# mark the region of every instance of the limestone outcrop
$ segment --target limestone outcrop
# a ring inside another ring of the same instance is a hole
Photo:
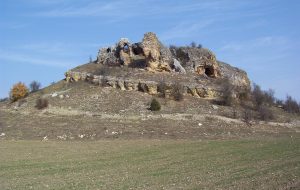
[[[219,80],[229,81],[235,88],[237,92],[232,94],[237,94],[239,90],[250,90],[250,83],[246,72],[222,62],[218,61],[215,54],[211,51],[205,48],[199,47],[191,47],[187,46],[179,47],[174,46],[166,47],[161,43],[155,33],[149,32],[144,35],[142,42],[132,43],[126,38],[121,38],[115,45],[99,49],[96,63],[101,67],[118,68],[114,75],[109,74],[104,76],[103,74],[92,71],[81,70],[79,71],[75,69],[65,73],[66,80],[70,82],[84,81],[88,81],[94,84],[100,84],[106,81],[106,85],[123,90],[132,90],[146,92],[150,94],[155,94],[159,93],[157,85],[160,79],[156,75],[163,78],[160,74],[167,76],[169,82],[179,82],[185,87],[185,94],[190,94],[195,97],[214,98],[222,96],[222,89],[218,83]],[[129,68],[136,68],[134,72],[129,72],[120,78],[123,69],[125,74]],[[138,77],[134,77],[132,73],[137,73]],[[143,79],[148,72],[147,76],[152,75],[146,79]],[[170,74],[163,74],[166,72]]]
[[[210,50],[202,48],[190,47],[169,48],[164,46],[157,37],[155,33],[149,32],[144,35],[142,42],[135,43],[131,44],[128,38],[121,38],[119,42],[116,45],[100,49],[97,59],[97,63],[113,66],[118,66],[123,65],[133,67],[145,68],[149,71],[156,72],[177,72],[183,74],[190,73],[194,73],[214,78],[222,77],[216,57]]]
[[[69,71],[65,73],[66,79],[70,82],[75,82],[82,81],[89,82],[95,85],[107,86],[110,87],[122,90],[133,91],[138,91],[150,94],[150,95],[165,94],[168,98],[173,84],[175,83],[169,82],[165,83],[166,87],[164,92],[161,92],[159,86],[160,82],[153,80],[147,80],[141,79],[137,80],[120,77],[111,76],[95,75],[91,73],[87,73],[83,72],[83,73],[75,71]],[[182,83],[183,89],[183,95],[190,95],[195,97],[202,98],[214,99],[222,96],[222,88],[213,88],[206,86],[202,84],[190,83]]]
[[[178,58],[185,66],[186,70],[191,73],[195,73],[199,75],[204,75],[209,77],[216,78],[221,77],[220,72],[219,65],[215,56],[214,53],[207,49],[203,48],[182,47],[176,48],[173,47],[172,51],[174,56]]]

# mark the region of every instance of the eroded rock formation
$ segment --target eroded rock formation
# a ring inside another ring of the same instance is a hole
[[[178,72],[184,74],[188,72],[191,73],[195,73],[199,75],[205,75],[209,77],[216,78],[220,77],[221,73],[219,67],[216,57],[210,50],[202,48],[184,47],[175,48],[171,49],[165,46],[160,42],[155,33],[149,32],[144,35],[142,42],[136,43],[131,44],[127,38],[121,38],[119,42],[114,46],[104,48],[100,49],[97,60],[97,62],[106,65],[122,65],[134,67],[144,68],[150,71],[156,72],[160,72],[164,71],[169,72]]]
[[[141,42],[135,43],[131,43],[129,39],[125,38],[121,38],[115,45],[100,49],[97,58],[97,62],[100,66],[112,68],[116,67],[121,69],[118,74],[109,76],[98,74],[79,71],[74,70],[66,72],[66,80],[71,82],[74,81],[89,81],[96,85],[104,82],[109,86],[123,90],[129,90],[142,91],[151,94],[158,94],[158,88],[159,78],[156,78],[154,73],[166,72],[170,73],[168,80],[174,83],[173,80],[180,81],[184,87],[185,94],[190,94],[196,97],[213,98],[221,96],[222,90],[218,81],[228,81],[238,90],[250,90],[250,83],[246,72],[222,62],[217,61],[215,54],[210,50],[200,47],[167,47],[162,44],[154,33],[148,31],[144,36]],[[119,78],[123,68],[118,66],[138,68],[145,72],[150,70],[151,77],[146,80],[142,78],[137,78],[131,77],[132,73],[130,73],[124,78]]]

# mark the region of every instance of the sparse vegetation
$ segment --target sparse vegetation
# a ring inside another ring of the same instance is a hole
[[[13,103],[14,102],[27,96],[29,92],[29,91],[25,84],[21,82],[20,82],[16,84],[12,87],[12,88],[10,92],[10,99]]]
[[[181,62],[182,66],[185,66],[188,61],[189,61],[189,57],[187,53],[183,51],[183,49],[174,45],[171,45],[170,47],[171,53],[172,51],[173,56],[177,57],[177,59]]]
[[[252,94],[253,102],[257,109],[258,109],[264,104],[269,106],[274,105],[275,98],[274,97],[274,90],[270,89],[267,91],[263,91],[260,86],[254,83],[253,85]]]
[[[253,112],[249,109],[244,109],[243,114],[243,119],[246,124],[251,125],[251,122],[253,118]]]
[[[159,111],[161,108],[161,106],[159,102],[154,98],[153,98],[150,104],[150,110],[153,111]]]
[[[182,85],[179,83],[174,83],[171,87],[171,96],[175,99],[173,100],[179,101],[183,100],[184,96],[183,98],[183,89],[184,89]]]
[[[259,119],[265,121],[271,120],[274,119],[274,115],[272,111],[269,107],[263,105],[258,108]]]
[[[89,56],[89,63],[93,63],[93,61],[92,56]]]
[[[197,46],[196,42],[191,42],[191,45],[189,45],[193,48],[196,48]]]
[[[36,100],[36,104],[35,107],[40,110],[40,109],[44,109],[44,108],[48,107],[48,100],[45,98],[39,98]]]
[[[40,83],[36,81],[32,81],[29,86],[30,88],[30,92],[32,93],[36,92],[40,89],[41,85]]]
[[[270,89],[267,91],[263,91],[260,86],[254,83],[253,86],[252,92],[251,92],[253,104],[254,104],[255,108],[258,113],[258,118],[265,121],[274,119],[274,115],[272,111],[273,110],[269,108],[274,105],[275,99],[274,94],[275,94],[274,90]]]
[[[296,100],[295,100],[290,96],[288,95],[285,101],[283,106],[284,110],[288,112],[289,113],[300,113],[300,104],[298,104]]]
[[[166,81],[160,81],[158,85],[158,92],[159,92],[161,97],[165,97],[165,93],[167,88],[167,86],[165,82]]]
[[[222,87],[223,85],[223,97],[222,95],[223,100],[222,104],[228,106],[229,106],[233,105],[234,101],[233,93],[234,87],[230,82],[229,79],[224,79],[223,82]]]
[[[6,98],[2,98],[1,97],[0,102],[4,102],[8,100],[10,98],[4,97]]]
[[[197,48],[201,49],[202,47],[202,45],[200,44],[195,43],[197,42],[191,42],[190,47],[195,48]]]

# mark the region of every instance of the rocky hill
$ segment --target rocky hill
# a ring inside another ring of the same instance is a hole
[[[100,49],[97,58],[95,62],[80,66],[65,73],[67,82],[80,81],[88,81],[97,85],[102,84],[123,90],[130,90],[146,92],[152,95],[166,92],[160,92],[159,86],[161,82],[165,82],[167,90],[171,91],[173,84],[180,84],[183,88],[181,93],[203,98],[216,99],[222,97],[224,82],[225,80],[234,86],[232,96],[237,97],[241,93],[250,89],[250,83],[248,78],[246,72],[219,61],[217,59],[213,52],[205,48],[189,47],[174,47],[168,48],[162,44],[154,33],[149,32],[145,34],[142,42],[132,43],[126,38],[121,38],[119,42],[112,46]],[[129,72],[127,68],[131,68]]]
[[[132,43],[123,37],[116,45],[100,49],[97,60],[77,67],[66,72],[64,79],[36,92],[32,92],[26,97],[15,102],[7,101],[0,102],[0,139],[33,139],[46,140],[50,139],[63,140],[87,140],[113,138],[130,139],[216,139],[264,136],[297,136],[300,130],[299,119],[297,115],[291,115],[276,107],[272,107],[275,116],[271,121],[263,122],[257,119],[258,112],[246,104],[232,106],[216,105],[229,90],[230,97],[237,100],[250,89],[250,83],[246,72],[217,60],[216,56],[208,49],[192,47],[165,47],[158,39],[154,33],[146,33],[141,43]],[[156,112],[149,110],[149,103],[155,97],[161,105],[161,110]],[[47,107],[40,108],[36,105],[42,99],[48,103]],[[175,98],[176,93],[184,96],[180,99]]]

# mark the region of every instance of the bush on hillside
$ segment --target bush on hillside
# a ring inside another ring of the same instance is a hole
[[[222,99],[223,100],[222,103],[224,105],[229,106],[233,105],[234,101],[233,94],[234,86],[230,83],[229,79],[224,79],[224,81],[222,83],[223,94]]]
[[[251,125],[251,121],[253,118],[253,114],[251,110],[249,109],[244,109],[243,114],[243,119],[244,121],[247,125]]]
[[[300,104],[298,104],[296,100],[295,100],[290,96],[288,95],[285,101],[283,106],[284,110],[288,112],[289,113],[300,113]]]
[[[175,99],[173,100],[179,101],[183,100],[183,91],[184,89],[182,85],[178,83],[174,83],[171,88],[171,96]]]
[[[255,105],[257,110],[264,104],[265,105],[269,105],[269,106],[273,105],[275,100],[274,95],[275,94],[274,90],[270,89],[267,91],[263,91],[260,86],[254,83],[253,86],[252,93],[251,93],[254,105]]]
[[[258,115],[260,120],[267,121],[274,119],[274,115],[272,110],[266,106],[263,105],[259,107],[258,110],[258,114],[260,115]]]
[[[30,88],[30,92],[32,93],[38,91],[40,89],[41,85],[40,83],[36,81],[32,81],[29,86]]]
[[[20,99],[24,98],[28,95],[29,91],[25,84],[20,82],[16,84],[12,87],[12,88],[10,92],[10,99],[13,103],[14,102]]]
[[[6,98],[2,98],[1,97],[0,102],[4,102],[8,100],[10,98],[4,97]]]
[[[159,102],[154,98],[153,98],[150,104],[150,110],[153,111],[159,111],[161,108],[161,106]]]
[[[157,88],[158,88],[158,92],[160,93],[161,97],[165,97],[165,93],[167,88],[167,84],[163,81],[160,81]]]
[[[48,107],[48,100],[45,98],[39,98],[36,100],[36,104],[35,107],[40,110],[40,109],[44,109],[44,108]]]

